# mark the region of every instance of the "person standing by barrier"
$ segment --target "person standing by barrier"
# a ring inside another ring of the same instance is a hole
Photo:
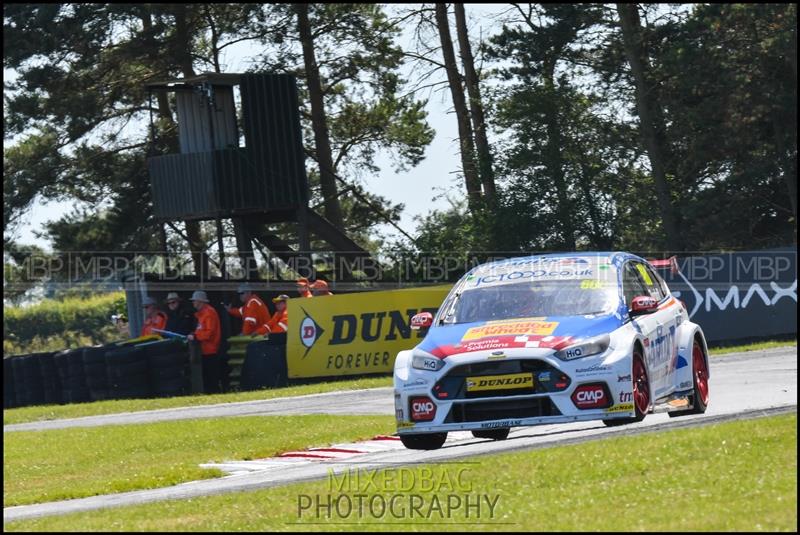
[[[316,297],[320,296],[333,295],[329,290],[327,282],[321,279],[317,279],[311,286],[313,294]]]
[[[160,335],[154,329],[164,330],[167,323],[167,315],[158,309],[156,300],[148,295],[143,301],[143,306],[145,310],[145,317],[143,327],[140,336],[155,335]]]
[[[193,331],[196,325],[196,319],[191,311],[187,310],[179,296],[176,292],[170,292],[167,297],[166,302],[168,307],[167,314],[167,321],[165,330],[183,335],[187,335]]]
[[[311,291],[309,287],[309,282],[307,278],[303,277],[297,279],[297,290],[300,296],[304,298],[309,298],[313,297],[313,293]]]
[[[282,294],[272,299],[272,301],[275,305],[276,311],[270,320],[269,326],[271,334],[278,334],[286,332],[288,325],[288,318],[287,301],[290,296]]]
[[[270,314],[266,304],[254,293],[252,288],[248,284],[244,283],[239,286],[238,291],[239,296],[244,306],[237,308],[231,307],[227,307],[228,312],[233,316],[242,318],[243,322],[241,335],[264,335],[269,334],[270,330],[269,328]]]
[[[202,358],[203,384],[205,393],[217,393],[221,391],[221,386],[223,370],[222,366],[223,362],[219,354],[219,350],[221,339],[221,328],[219,316],[216,311],[209,303],[206,293],[202,289],[194,292],[191,298],[192,304],[196,311],[197,325],[195,331],[186,337],[190,342],[196,340],[200,343]]]

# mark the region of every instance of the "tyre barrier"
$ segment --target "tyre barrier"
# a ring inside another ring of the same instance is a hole
[[[13,370],[13,358],[3,358],[3,380],[4,386],[3,390],[4,398],[4,403],[3,405],[4,409],[9,408],[17,407],[16,398],[16,387],[17,383],[15,380]]]
[[[55,361],[53,352],[35,354],[39,366],[43,384],[44,396],[44,404],[60,404],[62,400],[62,392],[60,379]]]
[[[132,345],[109,350],[105,354],[105,358],[108,377],[109,389],[112,399],[145,398],[150,396],[147,368],[148,364],[146,354],[140,346]]]
[[[147,350],[148,372],[148,378],[149,388],[152,394],[157,397],[169,397],[190,394],[189,365],[189,354],[185,343],[173,340],[146,344],[139,346]]]
[[[245,359],[241,368],[240,381],[240,390],[253,390],[265,388],[272,388],[286,385],[288,381],[287,372],[285,336],[282,341],[279,336],[274,335],[265,341],[252,342],[247,346]]]
[[[105,354],[109,347],[90,347],[83,349],[82,356],[86,383],[89,390],[91,401],[97,401],[111,399],[111,395],[105,358]]]
[[[38,354],[34,354],[24,356],[16,363],[14,372],[16,376],[21,378],[22,387],[17,393],[17,399],[20,405],[30,405],[43,404],[45,399],[44,390],[44,384],[38,362]]]
[[[76,403],[90,401],[91,397],[86,380],[85,372],[82,358],[83,352],[83,348],[60,351],[53,356],[57,367],[61,385],[61,398],[64,403]]]
[[[46,404],[63,404],[114,399],[179,396],[191,394],[191,368],[188,347],[184,341],[143,339],[135,343],[117,343],[99,347],[91,347],[8,357],[4,359],[4,408]],[[236,337],[230,342],[234,355],[229,357],[232,370],[228,379],[236,389],[249,390],[287,385],[285,336],[275,335],[270,339],[243,337]]]

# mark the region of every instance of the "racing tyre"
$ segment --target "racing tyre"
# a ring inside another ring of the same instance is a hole
[[[650,395],[649,382],[646,369],[642,355],[639,349],[634,349],[632,360],[633,401],[636,416],[632,418],[623,418],[603,420],[603,423],[607,426],[614,426],[638,422],[643,420],[649,410],[650,404]]]
[[[669,417],[673,417],[692,414],[701,414],[705,413],[709,401],[708,372],[705,356],[700,343],[695,339],[693,347],[692,363],[693,369],[693,393],[690,398],[693,408],[686,411],[674,411],[668,412]]]
[[[488,439],[497,440],[506,440],[509,434],[510,430],[508,427],[503,429],[477,430],[472,430],[472,435],[476,438]]]
[[[401,441],[406,448],[418,450],[433,450],[438,449],[445,443],[447,436],[447,432],[442,433],[414,434],[413,435],[403,434],[400,435]]]

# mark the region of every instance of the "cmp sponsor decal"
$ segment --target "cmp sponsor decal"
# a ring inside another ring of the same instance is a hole
[[[490,376],[468,377],[466,380],[466,388],[467,392],[473,392],[491,390],[516,389],[533,387],[533,377],[532,373],[524,373],[522,374],[496,375]]]
[[[481,339],[492,336],[511,335],[551,335],[559,323],[557,322],[539,321],[532,319],[526,319],[524,320],[504,321],[488,323],[488,324],[468,329],[462,338],[462,342]]]
[[[604,411],[608,413],[625,412],[631,412],[635,409],[632,403],[624,403],[622,404],[618,404],[609,408]]]

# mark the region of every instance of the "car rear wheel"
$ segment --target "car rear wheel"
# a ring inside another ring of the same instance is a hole
[[[646,369],[642,355],[638,348],[633,350],[632,360],[633,402],[636,417],[602,420],[606,426],[615,426],[642,421],[649,410],[650,406],[650,397],[649,382]]]
[[[509,428],[501,428],[503,429],[479,430],[473,430],[472,433],[475,438],[479,438],[497,440],[506,440],[509,434],[510,430]]]
[[[445,443],[447,436],[447,432],[442,433],[414,434],[400,434],[401,441],[406,448],[418,450],[433,450],[438,449]]]
[[[693,345],[692,365],[693,367],[693,392],[690,398],[693,408],[686,411],[672,411],[668,413],[670,417],[674,417],[691,414],[701,414],[705,413],[709,400],[708,371],[705,356],[701,345],[696,338]]]

